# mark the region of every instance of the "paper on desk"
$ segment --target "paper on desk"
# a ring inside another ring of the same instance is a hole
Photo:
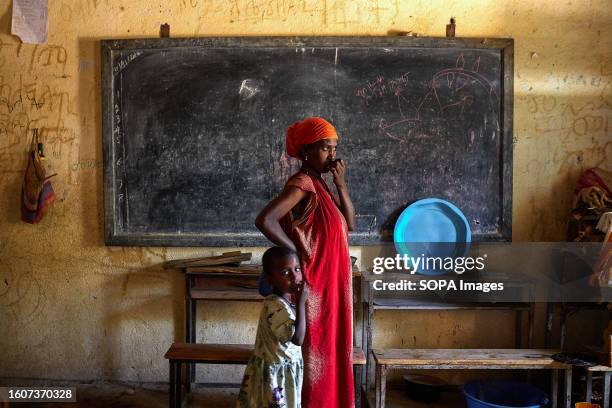
[[[11,33],[19,37],[23,43],[38,44],[47,43],[48,27],[48,0],[13,0]]]

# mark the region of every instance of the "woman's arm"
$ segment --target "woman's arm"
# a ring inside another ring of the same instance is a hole
[[[351,231],[355,230],[355,211],[346,184],[344,176],[345,172],[345,165],[342,160],[338,160],[335,165],[331,170],[333,177],[334,184],[335,184],[338,191],[340,204],[339,207],[347,223],[348,230]]]
[[[279,196],[274,199],[263,208],[257,217],[255,223],[256,227],[271,241],[277,245],[289,248],[297,252],[295,245],[289,238],[283,230],[279,221],[285,215],[306,196],[307,192],[295,187],[286,187]]]
[[[291,340],[295,345],[302,346],[305,335],[306,328],[305,309],[305,302],[308,296],[308,290],[305,284],[304,284],[298,293],[298,301],[296,307],[296,314],[295,329],[294,334]]]

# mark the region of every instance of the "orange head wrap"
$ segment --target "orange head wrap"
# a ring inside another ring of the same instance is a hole
[[[286,149],[289,156],[294,157],[299,157],[301,148],[306,145],[311,144],[323,139],[338,139],[338,136],[333,125],[324,119],[319,117],[310,117],[301,121],[295,122],[287,129],[286,142]]]

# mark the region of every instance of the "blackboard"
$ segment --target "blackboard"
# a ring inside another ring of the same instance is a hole
[[[308,116],[322,116],[334,123],[340,136],[339,156],[347,162],[347,181],[357,213],[357,230],[351,234],[351,244],[369,244],[392,239],[392,229],[397,216],[412,201],[433,196],[451,201],[466,213],[475,241],[511,240],[513,66],[513,41],[509,39],[462,39],[391,37],[225,38],[109,40],[101,42],[106,244],[112,245],[209,246],[261,245],[269,243],[253,225],[259,209],[280,192],[287,178],[297,170],[299,163],[284,154],[285,130],[290,123]]]

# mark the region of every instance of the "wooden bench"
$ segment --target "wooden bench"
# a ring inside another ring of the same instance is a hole
[[[553,375],[551,387],[551,407],[557,408],[558,370],[565,370],[565,407],[571,408],[571,388],[572,366],[555,361],[551,357],[558,350],[538,349],[387,349],[383,350],[373,350],[373,355],[376,366],[376,407],[381,408],[385,406],[386,375],[388,370],[401,368],[408,369],[535,369],[553,369]]]
[[[173,343],[166,353],[164,357],[169,360],[169,406],[176,408],[181,407],[182,403],[182,389],[181,378],[182,364],[198,363],[211,364],[246,364],[252,354],[254,347],[253,345],[240,344],[207,344],[185,343]],[[363,350],[358,348],[353,348],[353,360],[355,388],[355,395],[356,407],[361,407],[361,393],[359,387],[362,367],[366,364],[366,359]],[[186,383],[187,393],[190,393],[190,384]]]

